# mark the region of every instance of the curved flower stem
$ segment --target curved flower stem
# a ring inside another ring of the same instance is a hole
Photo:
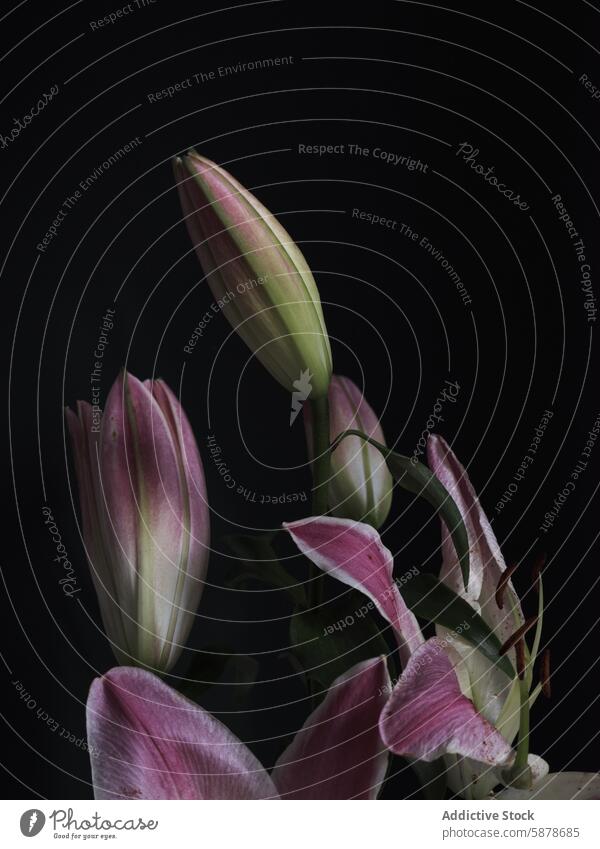
[[[382,448],[385,446],[381,446],[361,431],[354,429],[348,429],[339,434],[331,444],[331,453],[335,450],[343,439],[350,436],[357,436],[371,444],[376,445],[374,446]]]
[[[313,515],[326,515],[328,508],[328,491],[330,475],[330,446],[329,423],[329,404],[327,396],[311,401],[313,428],[313,492],[312,507]]]
[[[313,480],[312,513],[316,516],[326,515],[328,508],[328,492],[331,468],[329,412],[329,406],[328,395],[311,401],[313,436],[313,453],[314,459],[312,468]],[[317,575],[315,567],[311,565],[310,581],[308,594],[310,607],[322,602],[322,575]]]

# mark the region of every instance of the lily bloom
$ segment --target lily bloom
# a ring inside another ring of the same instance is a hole
[[[124,371],[111,388],[101,420],[88,402],[78,401],[77,412],[66,410],[78,481],[84,541],[105,629],[119,663],[137,664],[161,671],[171,670],[188,636],[203,589],[209,550],[209,517],[204,474],[197,446],[187,417],[173,393],[162,380],[141,382]]]
[[[377,532],[366,524],[328,517],[313,517],[284,525],[302,552],[319,568],[367,595],[394,630],[399,644],[403,671],[380,717],[380,728],[383,740],[395,754],[429,762],[444,756],[448,780],[451,790],[468,798],[485,798],[505,777],[516,756],[511,745],[519,729],[519,678],[512,679],[461,637],[438,627],[436,637],[425,641],[411,612],[406,608],[392,575],[393,563],[391,552],[383,546]],[[443,528],[441,579],[467,600],[503,643],[524,623],[521,607],[510,579],[503,581],[504,603],[501,609],[496,602],[496,589],[506,567],[493,533],[465,471],[441,437],[431,437],[428,448],[430,466],[458,505],[468,533],[471,565],[468,585],[465,591],[458,559],[447,528]],[[530,754],[528,762],[535,788],[549,770],[543,759]],[[514,663],[514,648],[507,653]]]
[[[254,755],[223,723],[145,670],[118,666],[92,683],[87,704],[87,733],[90,749],[95,799],[375,799],[384,779],[389,756],[379,737],[378,720],[389,679],[384,657],[360,663],[333,682],[326,696],[279,758],[269,775]]]
[[[363,521],[378,528],[385,522],[391,506],[393,485],[393,478],[381,453],[376,447],[358,437],[350,436],[342,440],[331,456],[331,477],[328,496],[330,509],[334,516]],[[333,375],[329,389],[330,438],[331,442],[344,431],[352,429],[359,430],[384,445],[385,438],[378,418],[359,388],[347,377]],[[313,453],[312,415],[310,406],[304,406],[304,415],[308,449],[312,460]]]
[[[465,589],[454,547],[447,529],[442,521],[442,565],[440,577],[453,591],[464,598],[482,617],[503,645],[524,624],[525,620],[518,596],[510,579],[505,580],[506,564],[495,536],[466,471],[442,437],[435,435],[428,440],[427,449],[428,464],[454,499],[463,517],[469,540],[471,569],[468,585]],[[501,732],[508,743],[512,743],[517,735],[519,724],[519,702],[518,679],[509,680],[499,668],[463,640],[456,640],[452,642],[458,671],[478,711]],[[462,789],[477,798],[486,798],[498,781],[498,774],[492,770],[486,770],[479,764],[456,758],[448,759],[450,784],[457,793]],[[548,764],[532,754],[529,761],[533,781],[539,781],[548,771]],[[516,665],[515,648],[511,648],[507,653],[514,669]],[[501,608],[497,589],[502,582]],[[446,631],[438,627],[438,635],[443,638]],[[531,663],[527,672],[531,680]]]
[[[176,159],[174,167],[181,204],[191,239],[217,304],[234,329],[275,379],[291,393],[297,380],[310,387],[312,400],[326,396],[332,370],[331,350],[318,290],[312,274],[301,251],[275,217],[227,171],[191,150],[186,156]]]

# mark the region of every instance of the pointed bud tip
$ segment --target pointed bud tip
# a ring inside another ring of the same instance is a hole
[[[547,561],[547,554],[543,552],[537,555],[534,561],[531,574],[532,576],[532,583],[539,595],[539,588],[540,578]]]

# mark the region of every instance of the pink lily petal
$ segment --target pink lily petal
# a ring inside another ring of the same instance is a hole
[[[378,719],[391,687],[384,657],[360,662],[333,682],[324,700],[311,715],[277,762],[271,775],[282,798],[289,799],[375,799],[386,774],[388,755],[379,735]]]
[[[71,439],[79,489],[83,534],[92,577],[98,599],[105,631],[111,636],[113,649],[120,662],[127,663],[135,640],[133,621],[122,616],[121,609],[131,604],[131,588],[125,583],[124,593],[121,581],[116,581],[107,550],[103,533],[98,520],[104,508],[104,498],[100,482],[99,467],[99,418],[94,416],[91,405],[87,402],[79,401],[76,413],[67,408],[66,419]]]
[[[166,685],[158,678],[145,670],[118,666],[92,683],[87,704],[87,726],[95,799],[256,799],[277,798],[277,791],[267,773],[248,748],[214,717]]]
[[[470,576],[467,593],[465,592],[457,556],[448,531],[443,524],[442,541],[443,564],[441,574],[442,578],[452,589],[480,607],[482,616],[495,631],[501,642],[505,641],[524,620],[519,601],[510,580],[507,585],[504,606],[502,610],[496,604],[495,593],[498,582],[506,568],[505,562],[492,528],[484,512],[466,471],[442,437],[434,435],[428,439],[427,454],[430,467],[454,499],[465,523],[469,539],[470,557]]]
[[[535,799],[550,800],[574,799],[581,800],[600,800],[600,773],[568,772],[551,773],[537,783],[529,790],[519,790],[511,788],[506,788],[496,794],[496,798],[504,800],[531,800]]]
[[[377,531],[369,525],[349,520],[330,517],[312,517],[283,525],[291,535],[298,548],[319,568],[346,584],[361,591],[373,601],[378,611],[392,626],[397,636],[402,664],[406,665],[411,653],[424,641],[416,619],[403,600],[393,578],[393,559],[391,553],[383,544]]]
[[[471,569],[468,587],[465,591],[454,546],[445,525],[442,521],[442,562],[441,579],[456,592],[466,598],[494,631],[501,643],[505,642],[524,621],[520,603],[511,581],[506,584],[503,609],[498,608],[495,597],[498,581],[507,567],[496,538],[465,470],[442,437],[434,435],[429,438],[427,448],[429,465],[455,500],[466,526],[469,541]],[[471,681],[471,694],[476,705],[492,723],[497,721],[510,689],[510,684],[503,672],[493,665],[470,645],[458,641],[456,647],[462,657]],[[508,654],[511,662],[515,663],[514,649]],[[438,636],[443,636],[442,630],[437,628]]]
[[[182,537],[183,556],[181,562],[176,596],[174,600],[173,611],[176,620],[175,627],[167,637],[174,645],[173,653],[177,651],[177,647],[185,644],[193,622],[192,616],[177,615],[178,607],[192,614],[197,610],[204,586],[207,569],[210,544],[210,518],[204,472],[197,445],[190,423],[179,401],[164,381],[144,381],[160,406],[169,426],[177,453],[184,511],[181,517],[179,532]]]
[[[388,747],[397,754],[430,761],[447,754],[457,754],[490,765],[506,765],[513,757],[512,749],[501,734],[477,711],[470,699],[463,695],[446,644],[441,640],[435,638],[429,640],[415,651],[395,688],[381,716],[380,727],[382,738]]]

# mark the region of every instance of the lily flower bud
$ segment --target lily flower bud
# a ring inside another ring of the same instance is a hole
[[[167,385],[161,380],[141,382],[123,371],[110,390],[101,420],[87,402],[78,402],[77,413],[67,409],[67,420],[74,452],[76,475],[78,480],[84,540],[105,630],[120,664],[135,664],[163,672],[172,669],[188,636],[203,589],[209,550],[209,517],[204,474],[195,439],[183,409]]]
[[[175,172],[181,202],[190,236],[216,302],[232,326],[273,377],[291,393],[295,382],[308,370],[312,383],[312,399],[326,396],[332,372],[331,350],[317,287],[311,272],[300,250],[283,227],[261,203],[226,171],[213,162],[192,151],[175,161]]]
[[[378,529],[385,522],[391,506],[393,479],[383,456],[378,449],[359,437],[350,436],[341,441],[331,456],[331,477],[329,485],[329,508],[335,517],[365,522]],[[329,389],[330,441],[349,429],[359,430],[384,445],[385,439],[380,422],[358,387],[347,377],[333,375]],[[313,460],[312,414],[309,406],[304,407],[305,426],[309,455]]]

